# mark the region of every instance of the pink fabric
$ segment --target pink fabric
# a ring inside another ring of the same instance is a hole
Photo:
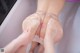
[[[65,1],[74,2],[80,2],[80,0],[67,0]]]

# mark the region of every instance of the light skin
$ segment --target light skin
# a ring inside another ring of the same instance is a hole
[[[44,39],[44,36],[46,32],[46,28],[47,26],[46,26],[50,18],[52,18],[50,17],[50,14],[53,14],[53,18],[56,23],[53,24],[52,28],[54,28],[54,25],[56,25],[56,24],[59,26],[56,26],[58,28],[58,31],[60,31],[60,33],[57,34],[56,37],[54,38],[54,43],[57,43],[58,41],[60,41],[61,38],[62,38],[63,30],[62,30],[61,24],[60,24],[59,20],[55,20],[58,19],[59,13],[60,13],[64,5],[64,3],[65,1],[64,0],[51,0],[49,1],[51,3],[48,5],[49,7],[48,7],[47,11],[45,10],[46,11],[46,15],[43,22],[43,25],[42,24],[41,33],[40,33],[40,38]],[[31,49],[32,52],[31,53],[33,53],[33,52],[35,48],[38,47],[36,46],[37,45],[37,43],[34,43],[34,45],[33,44]],[[38,53],[42,53],[44,49],[42,45],[39,46],[39,50]],[[43,8],[41,10],[44,11],[45,8],[44,9]],[[61,35],[58,34],[62,33]],[[45,6],[47,6],[46,4]],[[39,0],[38,0],[39,1]],[[46,1],[47,2],[47,1]],[[40,3],[41,4],[41,3]],[[43,4],[44,5],[44,4]],[[38,8],[39,9],[39,8]]]
[[[60,23],[58,19],[58,16],[60,12],[63,7],[64,3],[64,0],[38,0],[38,4],[37,9],[35,13],[29,16],[24,20],[22,25],[23,33],[9,44],[5,47],[4,48],[6,52],[7,53],[26,53],[26,49],[29,43],[32,42],[33,39],[36,34],[39,35],[40,38],[43,39],[44,43],[44,45],[39,45],[39,48],[38,53],[43,53],[44,50],[44,53],[55,53],[54,47],[51,46],[54,46],[59,40],[60,42],[60,40],[62,37],[63,31]],[[38,46],[38,43],[37,42],[33,42],[32,45],[31,50],[30,48],[30,53],[34,53],[34,49]],[[55,33],[53,34],[52,33],[56,31],[57,29],[56,35]],[[55,37],[54,35],[55,34]]]
[[[25,47],[27,47],[27,46],[33,39],[38,27],[39,27],[40,23],[40,19],[36,17],[38,16],[34,14],[28,17],[27,18],[27,22],[26,19],[24,20],[22,25],[23,31],[24,32],[20,35],[18,36],[20,37],[18,37],[5,47],[4,48],[6,53],[17,53],[15,52],[19,53],[19,52],[23,53],[24,52],[25,53],[26,49],[25,51]],[[31,22],[32,22],[32,23],[31,24]],[[16,48],[16,49],[15,50],[15,48]]]

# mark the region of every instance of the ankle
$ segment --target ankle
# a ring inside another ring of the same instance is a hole
[[[46,14],[46,12],[41,10],[35,12],[37,13],[35,14],[40,15],[40,16],[43,21]]]
[[[58,16],[57,14],[51,13],[47,13],[46,16],[50,18],[52,18],[57,21],[59,21]]]

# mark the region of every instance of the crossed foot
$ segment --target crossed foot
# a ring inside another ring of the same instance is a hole
[[[54,41],[55,44],[57,42],[60,41],[61,38],[62,38],[63,31],[60,23],[57,16],[56,15],[49,13],[45,15],[45,13],[34,13],[34,14],[32,14],[31,16],[28,17],[24,21],[25,24],[23,26],[25,26],[23,28],[24,29],[24,32],[26,29],[29,29],[29,28],[26,27],[30,27],[30,30],[32,28],[32,30],[35,30],[30,33],[33,33],[35,31],[34,35],[35,35],[35,37],[34,40],[32,41],[32,46],[31,46],[30,53],[34,53],[34,51],[38,45],[39,47],[38,53],[43,53],[44,50],[44,39],[46,41],[46,39],[49,39],[49,38],[52,39],[51,41]],[[35,25],[32,24],[36,23]],[[35,21],[32,21],[32,20],[35,20]],[[30,25],[32,26],[30,27]],[[32,27],[34,27],[33,29]],[[44,17],[46,17],[44,18]],[[30,20],[28,21],[28,20]],[[31,21],[29,22],[29,21]],[[38,35],[36,36],[36,35]],[[28,24],[27,23],[28,23]],[[26,24],[27,24],[27,25]],[[47,41],[48,42],[48,41]],[[40,44],[39,44],[40,43]]]
[[[63,30],[57,16],[55,14],[49,13],[46,14],[42,12],[37,12],[29,16],[23,21],[22,25],[23,33],[9,44],[9,45],[8,44],[5,48],[6,53],[26,53],[26,48],[29,43],[32,42],[31,48],[29,52],[30,53],[34,53],[35,48],[38,46],[39,46],[39,48],[38,53],[42,53],[46,50],[44,49],[48,47],[46,46],[51,44],[49,44],[50,41],[53,45],[54,42],[54,44],[58,42],[59,42],[63,35]],[[15,42],[14,47],[10,46],[11,45],[12,45],[14,41],[14,44]],[[6,50],[10,48],[8,47],[10,47],[11,50]]]

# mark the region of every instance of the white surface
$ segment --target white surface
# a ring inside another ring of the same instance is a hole
[[[80,53],[80,3],[66,3],[64,9],[63,9],[61,14],[60,15],[60,19],[63,26],[64,32],[64,36],[60,43],[57,45],[57,53]],[[0,47],[4,47],[6,45],[18,36],[22,31],[21,26],[22,22],[26,17],[34,12],[35,12],[36,8],[36,6],[37,0],[18,0],[10,12],[7,16],[0,28]]]

